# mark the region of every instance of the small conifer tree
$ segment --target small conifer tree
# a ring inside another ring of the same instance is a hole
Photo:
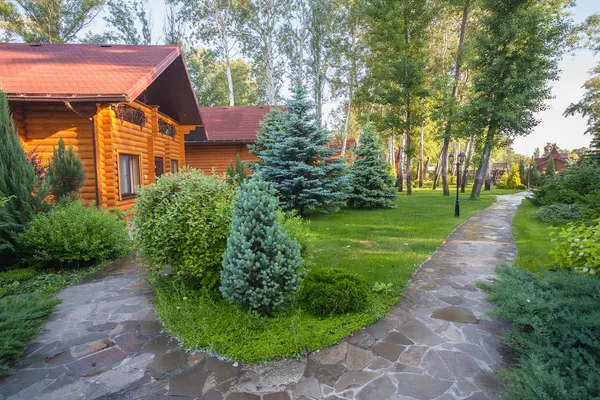
[[[256,173],[251,179],[243,183],[238,193],[234,206],[232,228],[227,244],[222,266],[220,291],[225,298],[246,308],[253,309],[264,315],[271,315],[275,309],[283,304],[287,295],[296,290],[300,282],[299,269],[302,264],[299,246],[278,222],[278,201],[271,185],[261,179]]]
[[[48,181],[50,185],[50,190],[56,201],[67,199],[73,199],[77,197],[82,186],[85,180],[84,166],[80,157],[76,154],[71,144],[67,150],[61,136],[58,143],[58,148],[54,146],[53,153],[53,157],[49,160],[48,175]]]
[[[226,171],[227,181],[231,184],[240,186],[244,181],[248,179],[248,178],[244,163],[243,163],[239,154],[237,153],[235,163],[231,162]]]
[[[555,165],[554,160],[552,156],[549,156],[549,157],[546,169],[546,176],[550,177],[555,175]]]
[[[514,189],[518,188],[522,184],[519,170],[519,165],[517,164],[513,164],[510,171],[508,175],[507,183],[506,184],[507,188]]]
[[[264,142],[264,148],[258,155],[262,158],[261,171],[264,180],[273,184],[278,193],[281,207],[286,211],[296,210],[303,216],[306,211],[316,209],[336,211],[345,199],[346,180],[344,176],[345,166],[343,159],[334,157],[335,151],[327,146],[329,139],[327,134],[318,124],[313,109],[313,103],[306,99],[306,90],[299,82],[294,89],[293,98],[286,102],[282,130],[268,131],[268,140]]]
[[[16,246],[14,233],[22,231],[26,225],[36,213],[39,202],[35,195],[37,181],[32,164],[28,160],[18,137],[10,111],[5,92],[0,92],[0,196],[5,204],[0,209],[0,267],[9,265],[14,261]]]
[[[348,199],[348,206],[358,208],[384,208],[393,206],[393,201],[397,198],[394,183],[394,178],[388,171],[388,165],[376,135],[370,125],[364,127],[359,139],[359,145],[355,152],[356,159],[350,171],[350,176],[349,183],[351,190]]]
[[[521,159],[519,162],[519,174],[521,178],[521,180],[526,180],[526,168],[524,159]]]
[[[250,154],[260,157],[260,153],[266,148],[266,143],[271,142],[274,134],[283,130],[284,120],[283,113],[279,107],[272,107],[270,110],[259,123],[261,129],[257,133],[256,140],[248,146]]]

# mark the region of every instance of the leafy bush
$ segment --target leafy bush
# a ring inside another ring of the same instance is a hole
[[[113,259],[131,250],[130,240],[126,231],[124,222],[105,211],[93,206],[85,206],[79,201],[66,204],[54,207],[50,212],[37,214],[23,233],[18,236],[22,251],[22,262],[35,267],[72,266],[83,264],[89,264],[105,260]]]
[[[594,221],[592,225],[587,225],[572,223],[568,224],[566,228],[556,228],[551,232],[552,240],[558,244],[551,253],[559,267],[573,269],[578,272],[586,274],[595,275],[599,272],[600,266],[600,219]]]
[[[278,214],[278,223],[286,230],[289,235],[300,247],[300,253],[305,265],[313,259],[314,245],[314,237],[309,228],[310,221],[300,217],[296,211],[292,211],[287,213],[280,211]]]
[[[215,175],[204,175],[200,170],[182,169],[179,173],[162,175],[156,183],[144,186],[139,191],[136,203],[136,212],[132,221],[135,226],[135,239],[141,255],[151,267],[151,272],[156,272],[165,266],[170,265],[177,276],[196,278],[201,286],[213,288],[218,284],[222,260],[231,226],[232,203],[237,188],[226,183],[223,177]]]
[[[596,193],[600,188],[600,167],[596,164],[584,159],[575,165],[571,166],[566,170],[562,171],[560,175],[551,176],[547,178],[543,186],[535,191],[531,199],[533,203],[540,206],[558,203],[572,204],[576,202],[580,201],[581,197]]]
[[[524,184],[519,184],[521,185],[518,185],[514,188],[517,189],[522,190],[526,190],[527,188],[528,187]]]
[[[348,273],[339,269],[320,269],[311,271],[305,279],[299,292],[298,296],[298,300],[302,308],[312,314],[324,317],[362,310],[368,304],[369,289],[365,280],[359,275]]]
[[[78,196],[79,192],[85,181],[84,165],[80,157],[76,154],[71,144],[66,150],[62,136],[58,143],[58,148],[53,147],[53,155],[49,162],[47,174],[47,178],[50,185],[50,190],[56,201],[64,199],[72,199]]]
[[[521,183],[521,178],[519,170],[519,164],[513,164],[508,174],[503,174],[498,184],[497,183],[497,188],[504,189],[526,189],[526,186]]]
[[[273,186],[261,180],[260,175],[254,175],[252,179],[242,184],[237,196],[233,213],[232,231],[229,236],[223,260],[220,291],[226,299],[269,316],[285,302],[287,296],[295,291],[301,279],[299,269],[302,265],[299,246],[278,223],[278,201]]]
[[[598,398],[600,394],[600,317],[600,280],[564,271],[543,273],[539,279],[534,274],[514,267],[502,266],[497,269],[499,277],[489,284],[480,285],[487,294],[487,300],[498,306],[490,315],[510,321],[516,330],[505,337],[520,355],[519,368],[505,370],[502,374],[507,382],[508,397],[518,399],[552,399],[569,400]]]
[[[581,215],[578,206],[573,204],[562,204],[558,203],[540,207],[540,209],[536,212],[536,216],[540,219],[545,222],[551,222],[556,221],[565,223],[569,221],[581,219]]]
[[[0,273],[0,284],[9,284],[15,281],[23,281],[31,278],[36,275],[36,270],[33,268],[18,268],[1,272]]]

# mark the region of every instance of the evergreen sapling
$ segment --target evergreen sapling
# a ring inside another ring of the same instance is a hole
[[[554,176],[555,174],[555,165],[554,160],[552,156],[549,156],[547,165],[546,170],[546,176]]]
[[[394,178],[388,171],[388,166],[375,133],[369,124],[364,129],[359,139],[360,144],[355,151],[356,159],[351,169],[349,181],[351,191],[348,197],[348,206],[356,208],[380,208],[393,207],[393,201],[397,198],[394,186]]]
[[[49,160],[48,175],[48,179],[50,186],[51,193],[57,202],[63,199],[73,199],[77,197],[82,186],[85,180],[84,166],[82,160],[74,151],[72,145],[67,149],[61,136],[58,143],[58,148],[53,147],[53,157]]]
[[[295,291],[300,283],[299,270],[302,264],[299,246],[278,222],[278,201],[272,186],[260,178],[259,174],[255,174],[251,179],[243,183],[238,192],[234,207],[232,227],[222,265],[220,291],[225,298],[245,308],[253,309],[264,315],[270,315],[285,302],[287,295]]]
[[[313,103],[306,99],[306,89],[300,83],[294,88],[293,98],[286,102],[282,130],[276,129],[268,132],[268,140],[264,141],[264,148],[258,155],[263,161],[261,165],[261,172],[264,180],[273,184],[279,196],[280,205],[285,211],[296,210],[303,216],[307,211],[317,209],[335,211],[342,205],[345,198],[346,179],[344,175],[345,164],[342,158],[334,158],[335,150],[328,148],[327,144],[329,140],[327,133],[320,128],[315,116]]]

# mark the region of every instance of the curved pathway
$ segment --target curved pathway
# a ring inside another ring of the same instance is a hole
[[[499,386],[491,371],[505,363],[510,355],[498,336],[501,325],[485,316],[490,307],[474,284],[491,276],[496,265],[513,261],[516,251],[511,233],[511,221],[524,194],[497,197],[496,203],[473,217],[453,232],[433,256],[417,272],[406,291],[406,296],[381,320],[330,348],[310,354],[308,358],[281,361],[250,367],[220,360],[201,352],[191,353],[180,350],[177,343],[164,334],[149,301],[149,291],[140,278],[142,269],[131,257],[115,263],[106,271],[60,293],[63,302],[45,325],[45,331],[28,346],[24,363],[13,375],[0,382],[0,400],[139,399],[265,400],[312,399],[404,400],[417,399],[494,399]]]

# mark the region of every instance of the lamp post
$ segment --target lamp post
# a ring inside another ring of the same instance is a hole
[[[458,156],[458,158],[456,164],[457,169],[456,170],[456,174],[457,180],[456,185],[457,185],[455,209],[455,217],[460,217],[460,205],[459,198],[460,176],[460,166],[464,163],[466,156],[462,151]],[[454,154],[450,154],[449,157],[451,165],[452,164],[454,163]]]

